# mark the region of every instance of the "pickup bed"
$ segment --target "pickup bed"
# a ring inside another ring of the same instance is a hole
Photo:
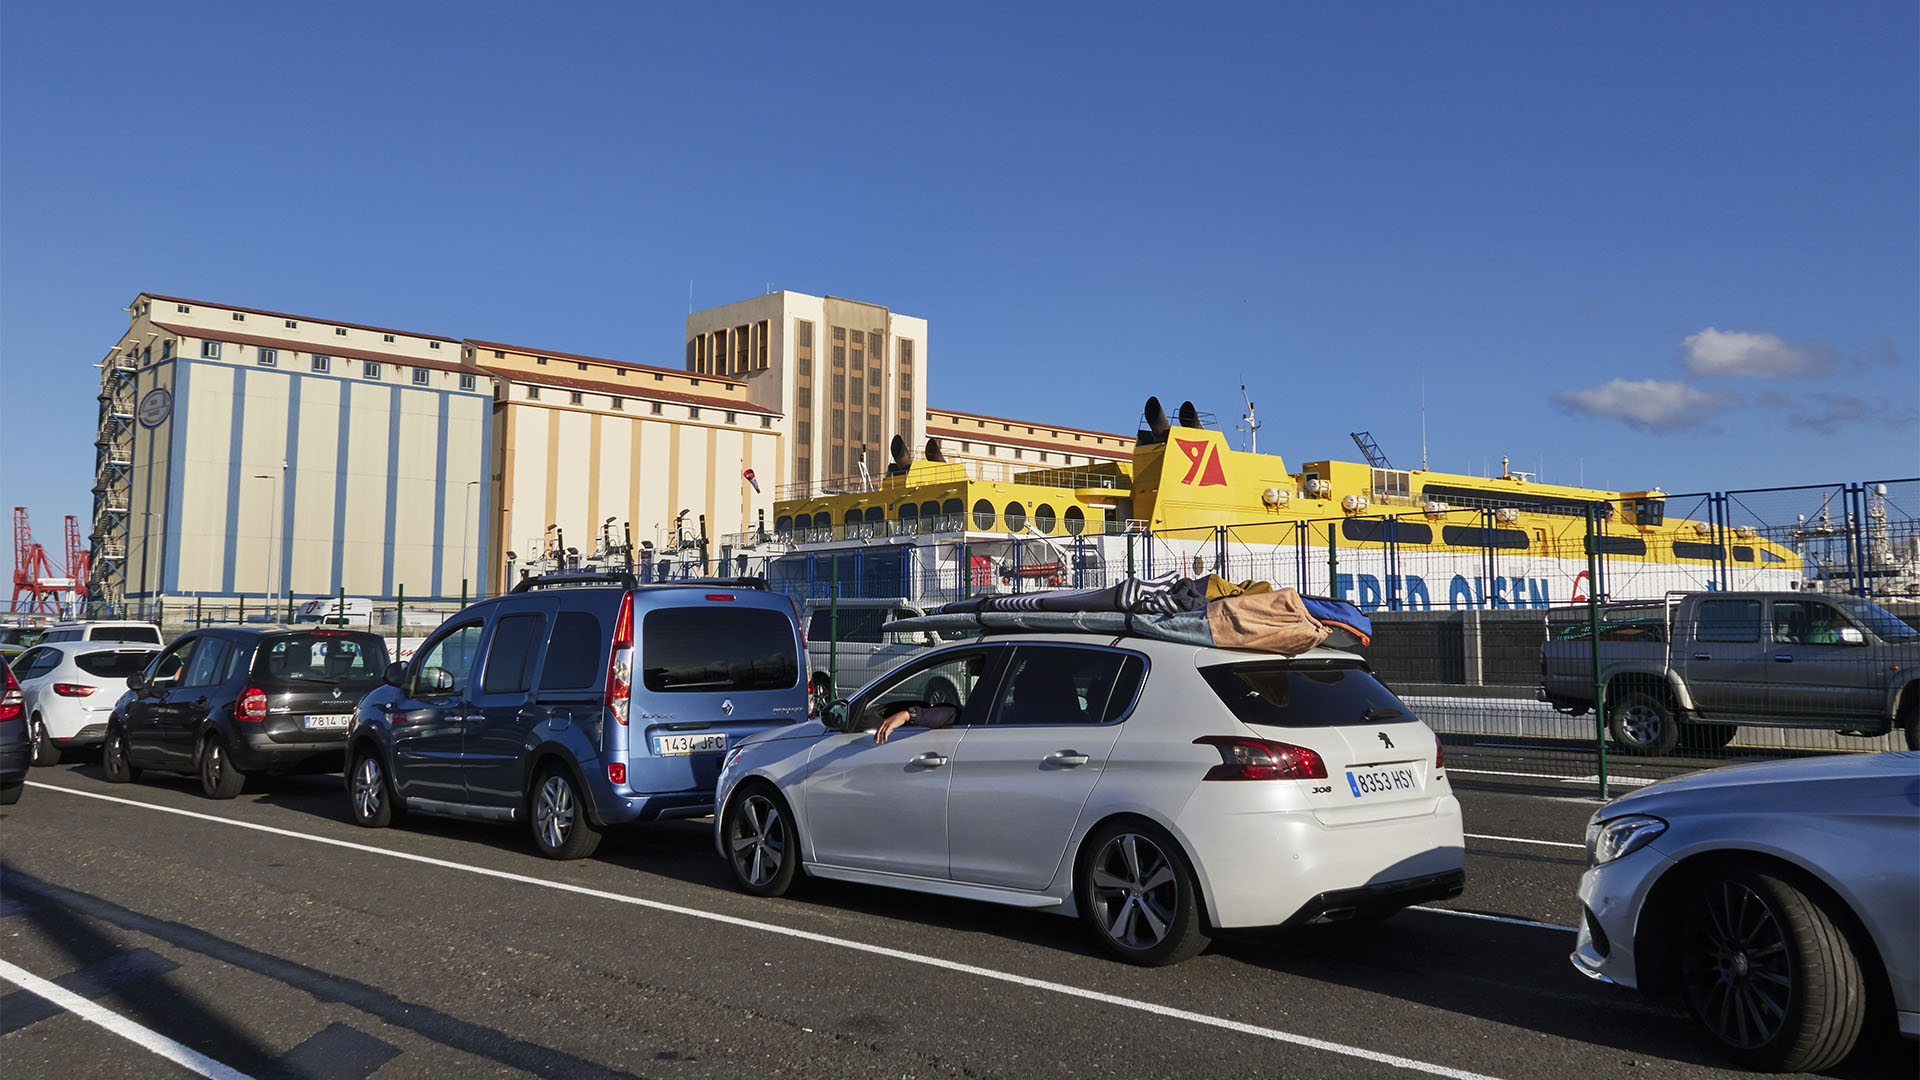
[[[1705,592],[1669,595],[1664,604],[1608,610],[1596,644],[1585,622],[1567,628],[1543,645],[1541,700],[1576,716],[1593,707],[1596,647],[1612,742],[1627,753],[1666,754],[1677,746],[1710,750],[1730,743],[1740,725],[1822,729],[1870,738],[1903,729],[1908,748],[1920,750],[1920,631],[1867,599],[1800,592],[1768,593]]]

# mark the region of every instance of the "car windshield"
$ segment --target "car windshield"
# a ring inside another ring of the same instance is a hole
[[[157,650],[109,650],[79,654],[74,659],[76,666],[86,673],[100,678],[123,679],[134,672],[144,669]]]
[[[1326,727],[1414,720],[1412,711],[1357,663],[1305,664],[1283,660],[1202,667],[1201,674],[1223,702],[1244,724],[1283,727]]]
[[[355,689],[369,689],[380,680],[387,663],[387,650],[383,640],[372,634],[335,631],[312,631],[264,638],[255,660],[254,677],[263,683],[286,684],[311,683]]]
[[[1920,639],[1920,631],[1879,605],[1868,600],[1857,598],[1835,598],[1848,614],[1863,624],[1877,636],[1887,641],[1903,641]]]

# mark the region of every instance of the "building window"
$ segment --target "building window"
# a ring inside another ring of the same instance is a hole
[[[496,350],[492,352],[495,359],[503,359],[505,356],[504,351]]]
[[[575,405],[583,405],[583,393],[579,391],[572,391],[570,394],[570,404]]]
[[[219,358],[221,343],[217,341],[202,339],[201,356],[204,358]]]
[[[461,390],[470,391],[475,389],[475,376],[470,374],[461,374],[459,382],[459,386]]]
[[[335,332],[336,336],[347,336],[347,329],[335,327]]]
[[[277,348],[261,348],[257,350],[256,361],[257,365],[265,367],[277,367]]]
[[[733,411],[727,411],[725,414],[725,423],[730,425],[737,423],[737,414]]]
[[[699,407],[691,406],[688,409],[688,415],[689,419],[698,419],[700,416],[700,411]]]
[[[536,386],[527,387],[526,400],[539,400],[540,394],[540,388]]]
[[[175,305],[178,313],[190,313],[191,309],[190,306],[184,304]]]
[[[662,373],[655,372],[654,377],[654,381],[663,381],[664,377]]]
[[[163,362],[173,356],[174,343],[171,339],[163,340],[162,357]]]
[[[326,373],[330,371],[330,356],[317,354],[311,357],[311,371],[318,373]]]
[[[773,426],[773,418],[770,416],[763,416],[761,419],[761,427],[764,429],[771,429]]]
[[[376,380],[380,380],[382,376],[382,365],[377,362],[368,361],[363,364],[363,377],[367,379]]]
[[[544,366],[548,364],[547,358],[541,357],[536,359],[537,365]]]
[[[152,361],[151,350],[151,346],[146,346],[141,351],[141,367],[151,366]]]
[[[810,444],[811,438],[811,422],[808,420],[801,420],[796,423],[796,439],[803,445]]]
[[[760,370],[768,370],[770,362],[769,355],[770,321],[762,320],[756,326],[756,352],[755,369]]]
[[[430,349],[437,350],[441,348],[441,342],[437,341],[431,341],[428,343]]]
[[[233,321],[238,321],[245,322],[245,316],[243,313],[235,312],[231,314],[231,316]]]
[[[390,343],[395,340],[394,335],[390,334],[383,334],[383,341]]]
[[[285,324],[286,328],[295,329],[299,328],[297,320],[290,320],[285,320]]]
[[[428,369],[416,367],[412,373],[412,382],[416,385],[428,385],[430,380],[430,372]]]
[[[623,378],[627,376],[628,372],[625,368],[616,368],[615,371],[617,376]]]
[[[612,397],[610,400],[610,408],[614,411],[624,411],[624,400],[620,397]]]
[[[655,415],[661,415],[663,411],[662,403],[656,401],[650,403],[650,414]]]
[[[588,370],[588,365],[584,363],[577,363],[577,370],[584,372]]]

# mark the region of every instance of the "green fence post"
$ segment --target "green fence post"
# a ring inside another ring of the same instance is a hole
[[[400,585],[397,591],[396,610],[395,659],[397,659],[404,650],[404,602],[405,596],[404,585]]]
[[[196,629],[200,628],[203,624],[203,597],[196,597],[195,602],[195,625]]]
[[[338,588],[337,602],[334,625],[343,627],[347,625],[345,601],[345,594],[344,583]]]
[[[838,574],[838,553],[830,553],[831,567],[829,609],[830,616],[829,627],[829,678],[834,696],[838,697],[839,687],[837,676],[838,612],[839,587]]]
[[[289,588],[287,598],[286,617],[286,621],[289,625],[294,621],[295,607],[294,599]]]
[[[1329,595],[1336,599],[1343,599],[1340,594],[1337,582],[1337,525],[1329,522],[1327,540],[1329,579]]]
[[[1600,612],[1597,528],[1598,523],[1594,505],[1589,503],[1586,514],[1587,533],[1586,546],[1588,569],[1588,608],[1594,694],[1595,735],[1598,764],[1599,799],[1604,802],[1609,798],[1606,740],[1606,705],[1600,642]]]
[[[971,594],[971,569],[970,544],[963,541],[960,545],[960,585],[959,594],[962,599],[969,598]]]
[[[160,627],[164,637],[164,598],[155,602],[152,619],[156,626]]]
[[[238,621],[243,624],[247,621],[245,613],[246,607],[246,598],[243,593],[239,598],[239,616]]]
[[[1128,527],[1126,532],[1127,538],[1127,576],[1130,580],[1135,577],[1135,531]]]

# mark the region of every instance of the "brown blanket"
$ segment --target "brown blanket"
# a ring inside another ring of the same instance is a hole
[[[1246,649],[1290,655],[1302,653],[1320,644],[1329,634],[1329,628],[1311,615],[1295,589],[1290,587],[1270,592],[1245,593],[1212,601],[1207,605],[1207,619],[1215,647]]]

